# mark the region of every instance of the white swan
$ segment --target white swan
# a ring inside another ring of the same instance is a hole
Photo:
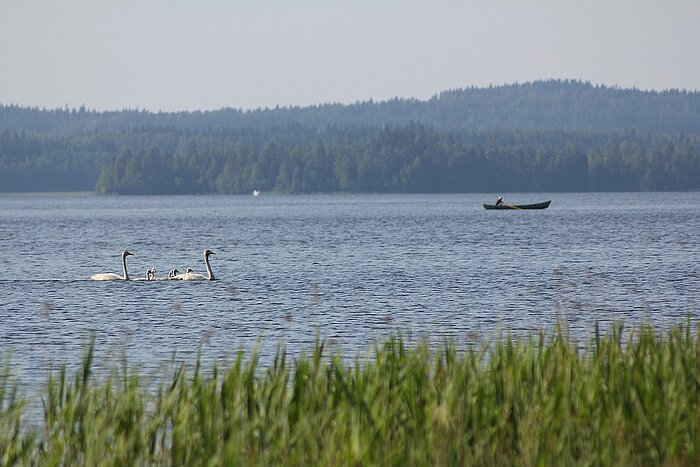
[[[209,261],[209,256],[216,254],[207,248],[204,253],[205,266],[208,274],[205,276],[201,274],[195,273],[189,268],[188,268],[186,273],[177,275],[171,278],[173,280],[215,280]]]
[[[146,272],[146,273],[145,277],[137,277],[130,280],[134,281],[149,281],[150,279],[150,270],[149,268]]]
[[[125,280],[129,280],[126,264],[126,257],[134,254],[128,251],[123,251],[121,255],[122,266],[123,272],[123,276],[113,273],[108,273],[94,274],[90,276],[90,280],[104,281]]]

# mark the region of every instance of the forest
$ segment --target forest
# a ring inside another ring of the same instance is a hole
[[[248,193],[255,190],[289,193],[336,192],[452,192],[700,190],[700,93],[675,90],[656,92],[603,87],[577,81],[544,81],[535,83],[445,91],[426,101],[396,99],[384,102],[366,102],[349,105],[330,104],[311,107],[199,112],[155,113],[139,110],[100,112],[84,109],[40,109],[0,104],[0,192],[93,191],[102,194],[145,194]]]

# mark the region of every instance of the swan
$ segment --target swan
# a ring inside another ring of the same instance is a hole
[[[136,281],[149,281],[158,280],[156,277],[156,269],[154,268],[148,268],[146,272],[146,276],[144,277],[139,277],[132,280]]]
[[[137,277],[130,280],[137,281],[150,281],[151,279],[151,269],[147,269],[145,276],[146,277]]]
[[[172,268],[169,272],[168,274],[168,278],[172,278],[178,275],[179,273],[179,272],[176,268]]]
[[[189,268],[187,268],[187,272],[183,274],[178,274],[170,279],[177,280],[215,280],[209,261],[209,256],[216,254],[207,248],[204,252],[204,257],[205,265],[207,272],[207,276],[201,274],[195,273]]]
[[[134,254],[128,251],[123,251],[121,254],[121,259],[123,272],[123,276],[113,273],[106,273],[94,274],[90,276],[90,280],[106,281],[121,280],[129,280],[126,264],[126,257]]]

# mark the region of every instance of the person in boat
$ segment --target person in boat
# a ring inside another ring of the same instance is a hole
[[[504,204],[503,197],[501,196],[499,196],[496,201],[495,205],[498,206],[500,206]]]

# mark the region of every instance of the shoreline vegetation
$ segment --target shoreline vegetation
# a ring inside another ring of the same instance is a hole
[[[628,329],[617,323],[602,334],[596,324],[589,343],[575,342],[560,323],[550,332],[519,339],[503,334],[472,349],[458,349],[453,341],[431,348],[424,342],[410,346],[398,335],[375,345],[367,357],[349,361],[328,350],[321,339],[303,356],[291,360],[281,345],[272,364],[262,368],[255,351],[241,351],[227,367],[180,366],[168,370],[155,389],[147,390],[149,379],[124,363],[105,377],[94,374],[95,340],[87,345],[81,369],[72,377],[64,369],[49,376],[42,396],[43,424],[37,429],[26,423],[27,404],[10,373],[9,361],[0,367],[0,464],[5,465],[358,465],[698,465],[700,461],[700,339],[689,321],[663,331],[644,324]]]

